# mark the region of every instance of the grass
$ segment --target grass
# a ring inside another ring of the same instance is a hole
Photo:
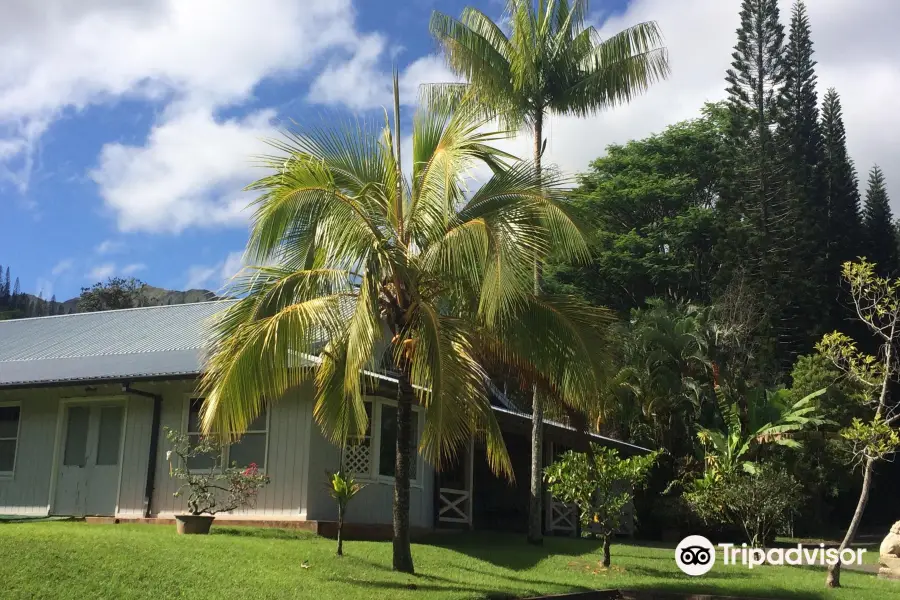
[[[392,600],[523,597],[592,589],[650,589],[777,598],[879,600],[900,594],[900,585],[863,574],[843,572],[841,590],[825,590],[823,570],[791,567],[737,568],[718,565],[701,579],[684,576],[674,564],[672,549],[647,545],[613,544],[613,566],[607,571],[598,566],[598,544],[587,540],[548,538],[542,548],[526,547],[521,537],[486,533],[439,536],[429,545],[414,544],[415,577],[390,571],[391,545],[377,542],[346,542],[344,559],[334,557],[334,542],[304,532],[215,526],[211,536],[176,536],[173,527],[149,525],[92,525],[76,522],[0,523],[0,578],[3,598],[123,598],[261,599],[265,598],[366,599],[388,597]]]

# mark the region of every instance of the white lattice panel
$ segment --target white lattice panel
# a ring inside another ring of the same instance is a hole
[[[365,476],[369,475],[371,462],[370,455],[370,448],[368,442],[361,444],[353,444],[346,447],[344,453],[344,469],[348,472],[358,476]]]

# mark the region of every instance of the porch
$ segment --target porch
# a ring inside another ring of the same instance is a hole
[[[492,473],[487,462],[483,443],[470,442],[469,448],[459,456],[457,462],[435,473],[434,498],[435,529],[471,529],[523,533],[527,532],[530,489],[531,415],[510,409],[494,407],[511,460],[515,480],[511,482]],[[562,424],[547,420],[544,425],[543,466],[548,466],[561,454],[570,449],[585,450],[590,442],[616,448],[622,456],[648,453],[647,449],[595,434],[582,434]],[[576,536],[579,528],[576,508],[553,499],[545,490],[544,499],[543,529],[546,535]],[[632,533],[632,519],[629,513],[625,520],[627,525],[620,533],[628,534]]]

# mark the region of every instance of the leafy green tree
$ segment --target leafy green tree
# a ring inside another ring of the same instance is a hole
[[[863,220],[866,243],[866,257],[875,263],[877,272],[882,275],[895,276],[900,268],[900,257],[898,257],[898,245],[889,198],[887,193],[885,177],[881,169],[876,164],[869,173],[868,186],[863,211]]]
[[[791,398],[796,401],[817,390],[824,389],[825,393],[816,398],[817,413],[830,423],[805,436],[803,448],[777,453],[775,461],[784,465],[801,482],[806,499],[804,510],[799,513],[793,524],[798,535],[817,535],[832,522],[839,497],[853,488],[854,478],[847,468],[848,457],[846,443],[832,432],[851,424],[853,418],[865,416],[860,401],[865,395],[864,388],[844,375],[830,360],[818,353],[799,357],[791,373]]]
[[[849,426],[842,430],[841,435],[851,447],[856,464],[863,470],[863,482],[856,509],[840,546],[841,551],[853,542],[866,507],[870,493],[875,465],[893,456],[900,447],[900,405],[890,398],[890,383],[899,374],[895,347],[900,337],[900,279],[880,277],[873,262],[862,261],[845,263],[843,271],[859,319],[875,337],[880,345],[877,354],[869,354],[859,349],[854,341],[844,334],[836,331],[825,336],[817,345],[817,350],[853,381],[865,389],[861,404],[865,411],[865,418],[854,418]],[[829,587],[840,587],[840,562],[829,568],[825,584]]]
[[[621,526],[626,508],[633,498],[634,489],[645,483],[650,470],[657,460],[658,452],[621,459],[617,450],[592,444],[589,453],[567,451],[545,470],[544,477],[550,493],[561,502],[577,505],[582,531],[596,532],[603,541],[603,567],[610,567],[610,549],[611,539]]]
[[[828,217],[828,227],[826,253],[828,279],[832,290],[836,290],[840,285],[843,262],[854,260],[867,252],[861,241],[864,237],[860,211],[860,198],[856,171],[847,149],[846,134],[839,94],[832,88],[826,92],[823,100],[821,124],[823,147],[821,167]]]
[[[533,262],[555,252],[584,259],[587,245],[567,214],[559,181],[547,176],[540,178],[530,163],[502,164],[508,157],[489,145],[503,135],[482,130],[489,123],[472,100],[442,97],[418,110],[413,121],[411,174],[401,172],[398,83],[395,76],[394,127],[302,130],[273,143],[278,153],[265,161],[271,173],[250,187],[259,193],[246,252],[250,265],[234,283],[236,301],[215,325],[201,388],[204,396],[203,429],[229,437],[245,430],[267,403],[305,381],[314,381],[314,417],[327,437],[337,444],[364,433],[367,423],[363,369],[377,369],[383,359],[398,379],[393,524],[393,569],[413,573],[409,525],[413,406],[424,410],[424,427],[417,449],[438,467],[474,436],[484,440],[493,471],[512,475],[509,460],[491,405],[486,373],[496,365],[516,368],[524,383],[563,397],[572,408],[583,411],[598,397],[603,367],[595,350],[606,345],[608,313],[572,298],[534,295]],[[465,177],[473,166],[486,163],[496,172],[469,197]]]
[[[667,297],[694,303],[709,303],[712,295],[710,284],[715,278],[719,265],[713,251],[719,240],[714,204],[719,193],[723,136],[723,108],[719,105],[706,105],[702,118],[669,126],[663,132],[622,145],[609,145],[606,156],[592,161],[589,172],[581,176],[573,201],[589,219],[592,229],[588,237],[593,261],[583,266],[549,264],[545,289],[574,291],[594,303],[624,312],[642,306],[650,297]]]
[[[83,286],[77,305],[77,312],[95,312],[109,310],[132,308],[141,306],[144,298],[143,293],[146,284],[135,278],[110,277],[106,282],[98,282],[88,288]]]
[[[512,131],[526,126],[533,135],[533,159],[536,172],[542,177],[542,157],[546,142],[543,131],[545,118],[553,114],[585,117],[626,102],[669,73],[668,60],[659,29],[654,22],[640,23],[601,41],[595,28],[584,23],[589,6],[587,0],[507,0],[509,35],[482,12],[467,6],[459,20],[436,11],[432,15],[430,29],[443,50],[449,66],[468,81],[469,89],[481,105]],[[541,398],[535,391],[532,404],[533,418],[531,484],[528,540],[535,543],[542,541],[542,438],[544,402],[553,398]],[[541,264],[535,261],[534,286],[539,293],[541,287]]]

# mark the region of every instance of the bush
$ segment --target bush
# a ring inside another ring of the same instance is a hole
[[[790,517],[797,513],[804,498],[800,482],[783,468],[772,464],[758,463],[754,473],[736,472],[717,478],[709,477],[697,480],[688,485],[684,498],[700,518],[709,524],[733,525],[740,528],[750,546],[761,547],[772,542],[778,530],[786,525]]]
[[[234,464],[228,467],[223,466],[223,446],[210,436],[203,436],[192,446],[188,434],[166,427],[166,435],[173,448],[166,454],[170,464],[170,477],[185,481],[173,495],[179,498],[186,490],[188,495],[187,503],[190,514],[195,515],[207,514],[214,515],[220,512],[229,512],[241,507],[252,506],[260,489],[269,483],[269,477],[259,471],[255,463],[243,469]],[[213,464],[207,469],[193,470],[188,468],[189,459],[201,456],[209,456],[214,458]],[[177,460],[173,463],[173,454]]]

